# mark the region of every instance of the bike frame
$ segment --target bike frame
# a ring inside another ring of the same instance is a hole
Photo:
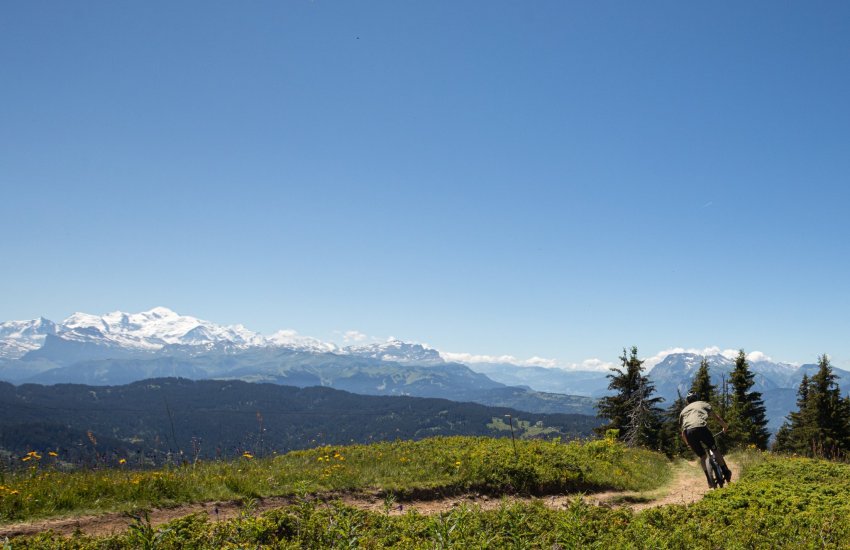
[[[714,481],[716,486],[721,488],[725,485],[725,480],[723,473],[712,449],[708,449],[709,472]],[[724,432],[722,431],[714,435],[715,439]]]

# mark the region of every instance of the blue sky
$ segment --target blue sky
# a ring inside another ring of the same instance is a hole
[[[584,2],[314,2],[4,2],[0,8],[0,258],[0,319],[63,318],[74,312],[142,311],[161,304],[188,315],[268,333],[284,327],[331,341],[346,331],[424,342],[446,351],[553,358],[566,365],[594,357],[613,362],[623,346],[637,345],[645,356],[676,346],[757,349],[780,361],[812,362],[826,351],[838,366],[850,367],[850,261],[847,244],[850,161],[850,7],[846,2],[776,3]]]

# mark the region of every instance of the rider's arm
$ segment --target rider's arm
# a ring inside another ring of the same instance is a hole
[[[728,425],[718,414],[713,411],[712,410],[711,414],[720,424],[722,427],[724,433],[728,430]]]
[[[681,438],[682,440],[685,444],[686,445],[688,444],[687,440],[685,436],[685,432],[683,429],[680,433]]]

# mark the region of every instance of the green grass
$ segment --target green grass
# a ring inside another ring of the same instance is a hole
[[[704,499],[689,506],[665,506],[635,514],[627,510],[592,506],[577,498],[564,510],[547,509],[540,499],[529,504],[503,503],[497,510],[486,511],[465,505],[445,513],[427,516],[412,512],[398,517],[363,511],[336,503],[322,504],[311,499],[255,517],[246,516],[229,521],[211,522],[203,514],[189,516],[156,529],[139,520],[127,534],[102,538],[79,536],[64,538],[49,534],[12,540],[13,548],[61,548],[85,550],[115,548],[207,549],[228,548],[399,548],[403,549],[462,548],[598,548],[602,549],[641,548],[679,549],[702,548],[742,549],[747,548],[850,548],[850,465],[805,459],[791,459],[751,453],[752,460],[743,479],[727,488],[709,493]]]
[[[510,438],[451,437],[338,447],[322,447],[264,459],[243,458],[235,461],[203,463],[193,466],[154,471],[102,470],[65,473],[32,467],[29,471],[5,476],[0,484],[0,524],[52,516],[112,511],[128,511],[141,508],[196,502],[331,492],[335,491],[385,493],[400,499],[425,493],[442,494],[476,491],[494,494],[512,493],[535,494],[612,489],[642,490],[657,487],[669,479],[670,465],[661,455],[646,451],[626,448],[610,439],[584,443],[530,440],[516,441],[516,448]]]

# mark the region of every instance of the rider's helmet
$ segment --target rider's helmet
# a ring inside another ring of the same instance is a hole
[[[689,404],[699,400],[699,397],[697,393],[693,391],[689,391],[686,397],[686,402]]]

